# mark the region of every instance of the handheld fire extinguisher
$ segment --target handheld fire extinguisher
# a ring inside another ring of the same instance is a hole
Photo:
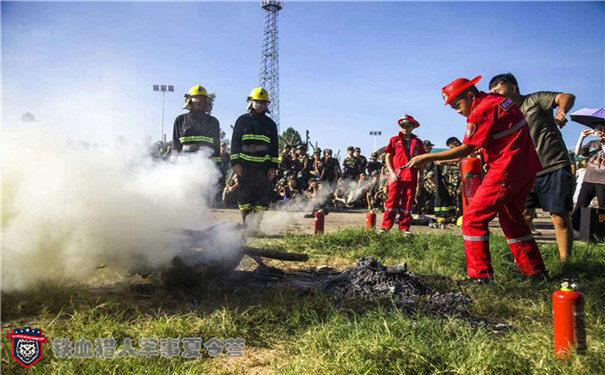
[[[323,234],[324,230],[325,215],[323,211],[322,210],[318,210],[315,214],[314,230],[314,234],[316,237],[318,233],[319,233]]]
[[[577,284],[564,282],[560,290],[555,291],[552,296],[553,302],[554,326],[554,338],[555,354],[560,357],[564,357],[570,354],[573,346],[579,354],[586,351],[587,345],[585,330],[584,311],[584,296],[578,289]]]
[[[466,212],[471,199],[474,195],[481,184],[483,171],[481,159],[473,157],[466,157],[461,162],[462,191],[463,213]]]
[[[372,230],[375,228],[376,222],[376,212],[372,211],[369,211],[366,216],[366,229],[368,230]]]

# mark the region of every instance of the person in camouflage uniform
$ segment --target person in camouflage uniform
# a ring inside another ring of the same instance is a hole
[[[449,163],[445,163],[445,169],[444,174],[446,177],[448,184],[448,191],[450,195],[453,199],[455,203],[456,207],[456,216],[462,216],[462,190],[461,177],[460,162],[451,162]],[[460,146],[462,144],[458,138],[454,137],[449,137],[446,142],[447,147],[451,149],[452,148]]]
[[[347,149],[348,156],[344,159],[343,164],[342,173],[342,177],[348,180],[356,180],[361,172],[361,161],[354,156],[354,147],[350,145]]]
[[[444,175],[446,179],[447,183],[447,187],[449,195],[453,198],[456,208],[456,212],[457,216],[461,215],[462,209],[462,197],[461,178],[461,174],[459,164],[444,165]]]
[[[309,179],[311,178],[311,171],[313,168],[313,162],[309,157],[307,153],[307,147],[305,144],[301,144],[296,147],[296,155],[293,161],[293,169],[297,179],[297,183],[299,187],[304,191],[308,186]]]
[[[321,175],[323,170],[323,161],[321,155],[321,149],[317,148],[315,148],[313,154],[313,160],[312,158],[313,167],[310,172],[313,177],[314,178],[318,179]]]
[[[341,173],[340,166],[337,159],[333,158],[331,149],[324,149],[323,153],[322,164],[322,168],[321,173],[318,177],[321,182],[335,183],[340,177]]]
[[[371,155],[371,159],[367,164],[366,170],[367,168],[367,172],[370,176],[374,171],[378,171],[379,175],[382,169],[382,164],[378,159],[378,153],[374,151]]]
[[[291,154],[291,150],[292,146],[288,145],[285,145],[279,157],[279,162],[278,175],[280,178],[285,176],[287,173],[293,169],[293,163]]]
[[[358,159],[360,164],[359,167],[358,171],[358,175],[362,173],[366,173],[366,170],[368,162],[367,158],[361,154],[361,150],[360,147],[355,147],[354,150],[353,156]]]

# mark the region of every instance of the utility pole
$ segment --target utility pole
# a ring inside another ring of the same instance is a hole
[[[166,135],[164,132],[164,122],[165,100],[165,94],[166,92],[173,93],[174,91],[174,86],[172,85],[153,85],[153,91],[156,92],[161,92],[162,94],[162,102],[161,123],[161,140],[166,143]]]
[[[373,136],[373,148],[372,152],[375,152],[376,150],[376,141],[377,137],[382,135],[382,132],[380,131],[370,131],[369,134],[371,136]]]

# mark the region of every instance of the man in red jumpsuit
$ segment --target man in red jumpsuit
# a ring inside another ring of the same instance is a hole
[[[464,212],[463,225],[468,277],[479,282],[491,279],[493,275],[490,258],[488,223],[497,215],[518,268],[525,276],[538,276],[546,272],[540,251],[523,216],[524,206],[528,195],[533,186],[537,173],[541,168],[524,116],[512,100],[497,94],[479,92],[474,85],[482,78],[479,76],[472,80],[461,78],[455,80],[441,90],[446,103],[463,116],[467,117],[466,134],[462,145],[446,151],[418,156],[412,159],[407,166],[417,168],[430,161],[453,159],[467,156],[476,149],[483,149],[484,156],[489,169],[482,183],[469,203],[468,212]]]
[[[411,218],[412,206],[416,194],[418,175],[417,169],[404,168],[414,156],[426,153],[422,141],[411,131],[421,125],[412,116],[406,115],[398,120],[400,131],[397,135],[391,138],[385,150],[385,161],[389,174],[388,193],[388,197],[384,205],[384,213],[381,231],[387,231],[391,229],[394,224],[397,212],[400,214],[399,229],[404,232],[409,233],[412,217]]]

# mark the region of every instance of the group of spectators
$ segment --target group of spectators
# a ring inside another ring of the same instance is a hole
[[[273,185],[273,202],[276,206],[289,207],[302,210],[322,208],[329,210],[340,210],[344,208],[351,208],[384,211],[383,204],[387,196],[387,185],[388,177],[383,153],[373,152],[368,159],[361,152],[360,147],[347,147],[347,156],[340,162],[329,148],[321,149],[315,146],[310,153],[306,144],[284,146],[281,152],[279,166]],[[452,220],[461,214],[461,179],[458,164],[432,163],[424,168],[421,174],[422,181],[417,192],[415,210],[416,214],[435,214]],[[237,200],[238,180],[237,176],[228,174],[223,192],[222,199],[226,207],[235,207]],[[448,146],[455,147],[461,143],[457,138],[453,137],[447,140]],[[453,202],[444,210],[434,202],[446,201]],[[423,141],[428,153],[434,145],[429,141]],[[222,155],[226,152],[225,144],[221,150]]]

